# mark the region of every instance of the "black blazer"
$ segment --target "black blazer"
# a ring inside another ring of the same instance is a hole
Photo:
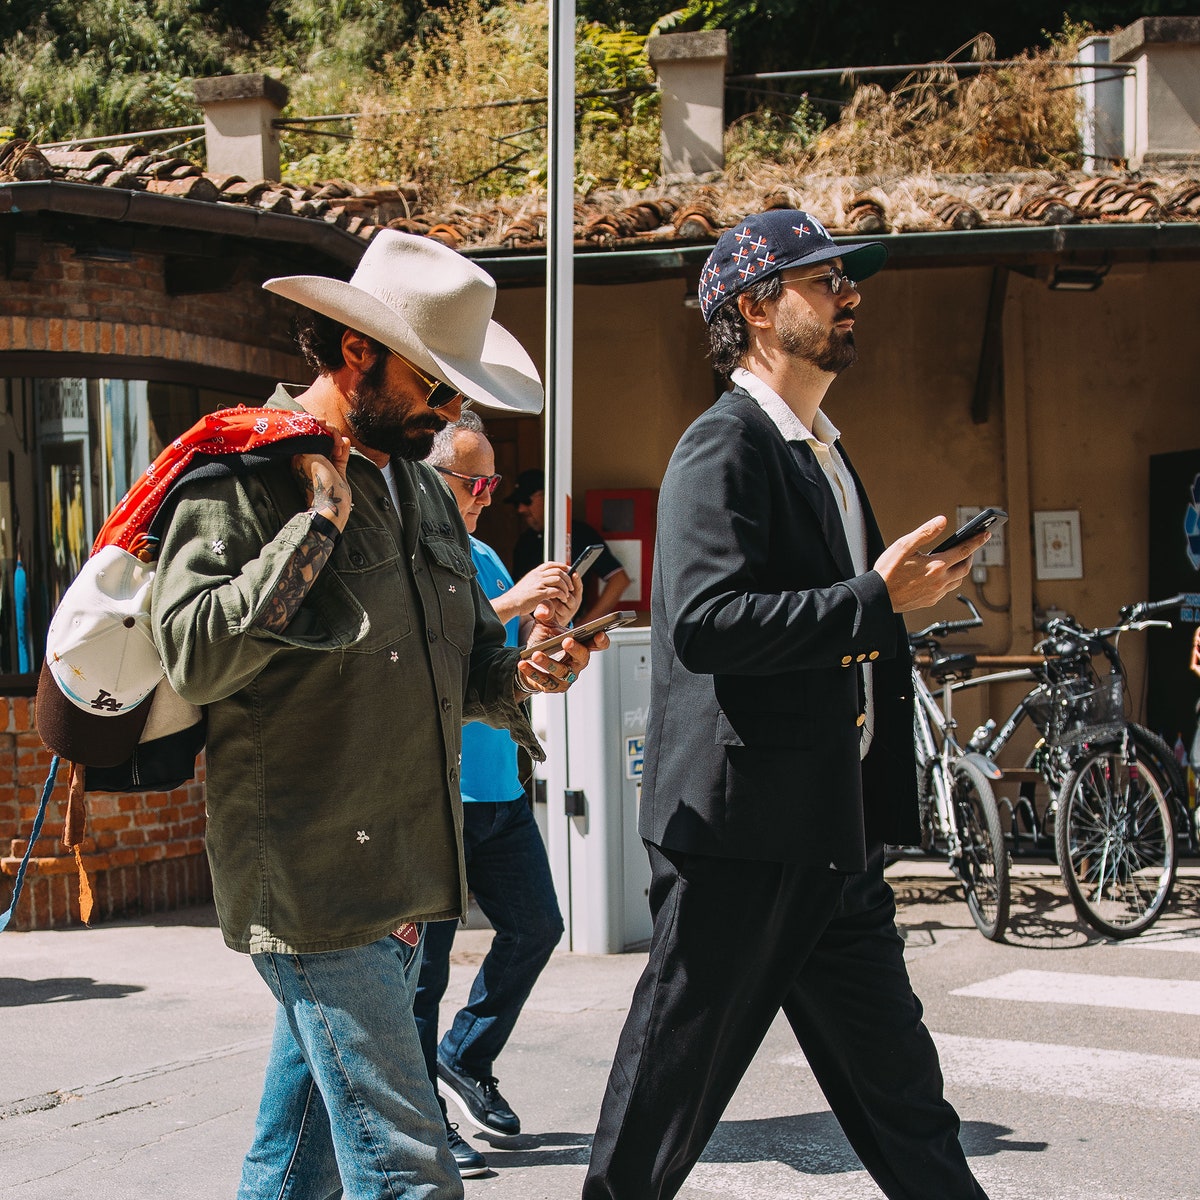
[[[867,842],[919,842],[912,726],[911,660],[903,620],[893,613],[882,578],[872,570],[856,577],[834,496],[809,446],[788,442],[748,393],[735,388],[689,427],[672,455],[660,493],[652,595],[652,681],[639,830],[644,839],[664,848],[710,855],[863,869]],[[860,663],[874,663],[874,738],[866,760],[860,762],[860,721],[865,697]],[[882,537],[856,474],[866,521],[870,562],[884,550]]]

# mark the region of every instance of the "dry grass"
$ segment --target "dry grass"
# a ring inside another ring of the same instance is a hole
[[[450,33],[411,47],[404,61],[389,58],[378,84],[359,100],[363,111],[348,158],[353,179],[365,182],[390,179],[416,182],[426,202],[449,203],[465,192],[484,195],[523,190],[529,171],[536,171],[544,155],[545,104],[486,107],[546,95],[546,21],[544,4],[522,4],[485,10],[478,0],[463,0],[447,22]]]
[[[444,23],[445,31],[407,49],[404,58],[389,59],[378,82],[359,100],[363,115],[346,158],[349,172],[358,181],[404,180],[417,184],[424,204],[435,206],[540,191],[546,174],[547,8],[544,0],[487,7],[478,0],[459,0]],[[652,81],[641,38],[587,27],[577,47],[577,91],[581,96],[578,132],[578,179],[582,191],[603,183],[626,183],[652,179],[657,169],[659,136],[657,96],[636,95],[637,88]],[[594,89],[632,87],[636,91],[624,99],[586,98]]]
[[[1025,53],[1019,65],[959,72],[951,65],[911,74],[888,92],[872,82],[858,87],[839,120],[813,137],[796,136],[773,148],[776,162],[829,175],[856,176],[867,174],[980,173],[1044,168],[1056,170],[1078,167],[1080,144],[1077,122],[1078,93],[1071,69],[1061,65],[1076,57],[1075,37],[1063,35],[1046,50]],[[982,61],[994,58],[994,43],[983,34],[970,45],[973,60]],[[730,157],[755,162],[756,156],[735,143]]]
[[[835,229],[855,228],[864,204],[876,199],[892,227],[921,228],[948,194],[974,204],[982,176],[1016,172],[1042,189],[1080,165],[1076,80],[1066,63],[1075,59],[1079,31],[1066,30],[1045,50],[1029,52],[1014,66],[961,70],[952,64],[912,74],[887,91],[872,83],[859,86],[837,121],[827,127],[803,99],[787,115],[752,114],[727,130],[725,176],[706,201],[732,219],[777,194],[822,216]],[[480,202],[499,201],[515,223],[535,221],[545,182],[546,0],[485,7],[480,0],[459,0],[440,32],[387,61],[381,77],[353,99],[364,113],[336,171],[368,187],[394,180],[414,185],[420,209],[467,216]],[[606,189],[609,204],[666,194],[657,181],[660,126],[657,95],[638,94],[637,88],[652,79],[638,38],[589,26],[578,43],[577,90],[580,95],[576,184],[582,196]],[[962,50],[977,62],[995,57],[992,40],[983,34]],[[596,88],[631,87],[622,101],[585,99]]]

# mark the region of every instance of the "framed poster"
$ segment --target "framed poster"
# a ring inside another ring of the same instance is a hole
[[[1079,511],[1075,510],[1048,510],[1033,513],[1036,574],[1037,580],[1082,578],[1083,574]]]

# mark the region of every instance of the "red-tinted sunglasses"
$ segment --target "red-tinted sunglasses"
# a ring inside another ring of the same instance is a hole
[[[487,475],[468,475],[459,473],[440,466],[435,466],[436,470],[445,475],[459,479],[467,483],[472,497],[477,499],[486,489],[489,494],[494,494],[502,478],[501,474]]]

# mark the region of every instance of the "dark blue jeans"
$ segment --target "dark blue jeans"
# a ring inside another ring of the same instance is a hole
[[[431,1080],[436,1077],[436,1059],[477,1078],[491,1076],[494,1062],[508,1040],[531,989],[565,930],[553,886],[545,847],[527,801],[523,798],[506,803],[470,802],[464,804],[463,840],[468,886],[496,933],[473,984],[467,1005],[457,1015],[438,1045],[438,1006],[448,984],[450,952],[458,922],[430,922],[425,926],[424,952],[413,1011]]]

